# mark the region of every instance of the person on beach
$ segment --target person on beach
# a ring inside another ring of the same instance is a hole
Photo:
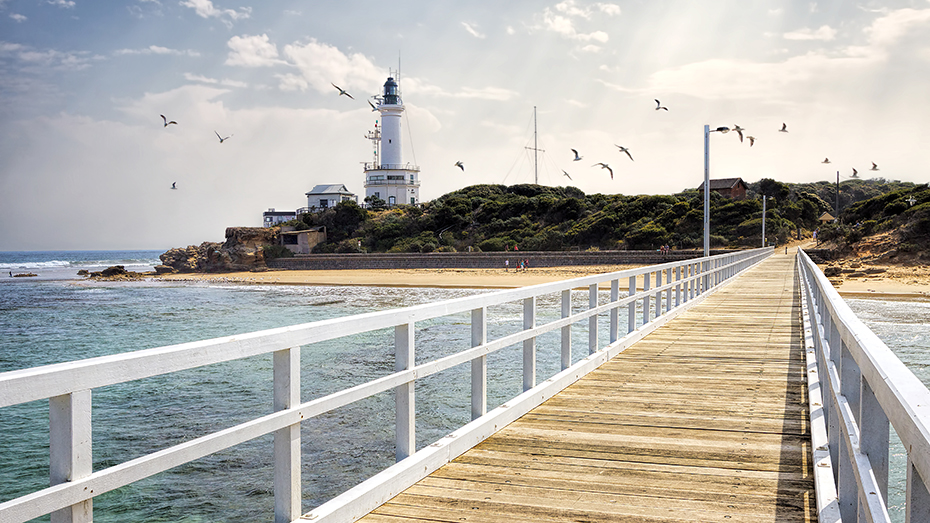
[[[509,260],[505,260],[505,271],[508,271],[509,269]]]

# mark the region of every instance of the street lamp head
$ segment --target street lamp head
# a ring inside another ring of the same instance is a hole
[[[717,128],[710,131],[711,132],[717,132],[726,133],[730,131],[730,128],[725,126],[720,126],[722,127],[717,127]]]

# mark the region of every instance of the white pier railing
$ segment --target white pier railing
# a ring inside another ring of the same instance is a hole
[[[888,522],[889,446],[889,424],[895,428],[907,454],[905,515],[907,523],[930,522],[930,391],[894,354],[876,335],[857,318],[820,270],[802,250],[798,252],[798,269],[802,284],[802,304],[805,331],[815,479],[820,522]]]
[[[18,523],[51,513],[53,523],[93,521],[93,497],[267,434],[274,434],[274,502],[276,523],[296,520],[301,516],[300,425],[302,421],[383,392],[394,391],[396,410],[396,464],[312,511],[313,521],[353,521],[535,407],[703,298],[740,272],[772,254],[772,249],[756,249],[503,291],[394,310],[359,315],[215,339],[0,373],[0,408],[38,400],[49,399],[50,487],[0,503],[0,522]],[[273,352],[273,413],[94,472],[92,468],[91,394],[97,388]],[[300,351],[304,346],[382,329],[393,329],[397,372],[311,401],[300,402]],[[415,446],[415,380],[464,363],[471,365],[471,422],[417,452]],[[415,331],[417,322],[470,311],[472,348],[424,363],[415,364]],[[523,393],[487,413],[487,356],[492,352],[521,343],[523,348]],[[523,304],[523,331],[488,341],[488,307],[515,302]],[[560,333],[561,371],[541,381],[536,375],[537,337],[546,332]],[[537,326],[537,297],[561,293],[560,319]],[[572,327],[588,323],[588,356],[572,365]],[[587,287],[590,307],[572,311],[572,290]],[[609,316],[609,345],[598,347],[598,315]],[[598,285],[610,284],[609,301],[598,303]],[[620,337],[622,309],[627,310],[626,334]],[[630,295],[620,298],[620,282],[626,283]]]

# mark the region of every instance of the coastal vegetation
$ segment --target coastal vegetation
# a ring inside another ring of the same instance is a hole
[[[500,251],[515,249],[537,251],[639,249],[657,249],[665,244],[678,249],[699,248],[703,245],[703,193],[693,189],[670,195],[586,194],[574,187],[552,187],[524,184],[520,185],[473,185],[447,194],[422,206],[361,207],[353,202],[343,202],[332,208],[307,214],[289,224],[301,229],[321,225],[327,227],[327,241],[314,248],[314,252],[369,252]],[[824,212],[833,212],[837,186],[828,182],[793,184],[764,179],[749,184],[746,199],[734,200],[712,192],[710,204],[711,247],[746,247],[762,245],[762,195],[767,196],[766,235],[770,244],[782,244],[792,237],[807,235],[822,225],[818,220]],[[840,203],[848,207],[841,219],[844,224],[869,221],[874,231],[897,226],[896,215],[907,212],[901,205],[901,199],[927,190],[925,186],[879,179],[843,181],[840,187]],[[824,229],[828,236],[846,225]],[[884,198],[883,204],[865,202]]]

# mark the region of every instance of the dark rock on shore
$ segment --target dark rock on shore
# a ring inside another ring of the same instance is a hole
[[[19,273],[12,276],[17,278],[22,277],[37,277],[38,275],[34,273]]]
[[[275,245],[279,228],[247,227],[231,227],[226,229],[226,241],[221,244],[217,242],[205,242],[197,246],[192,245],[185,248],[172,248],[160,256],[163,266],[173,269],[177,272],[222,272],[263,270],[267,268],[263,251],[264,246]]]
[[[115,265],[101,271],[87,272],[88,271],[80,271],[79,274],[82,272],[87,276],[96,280],[119,281],[137,281],[145,278],[149,274],[127,271],[123,265]]]

